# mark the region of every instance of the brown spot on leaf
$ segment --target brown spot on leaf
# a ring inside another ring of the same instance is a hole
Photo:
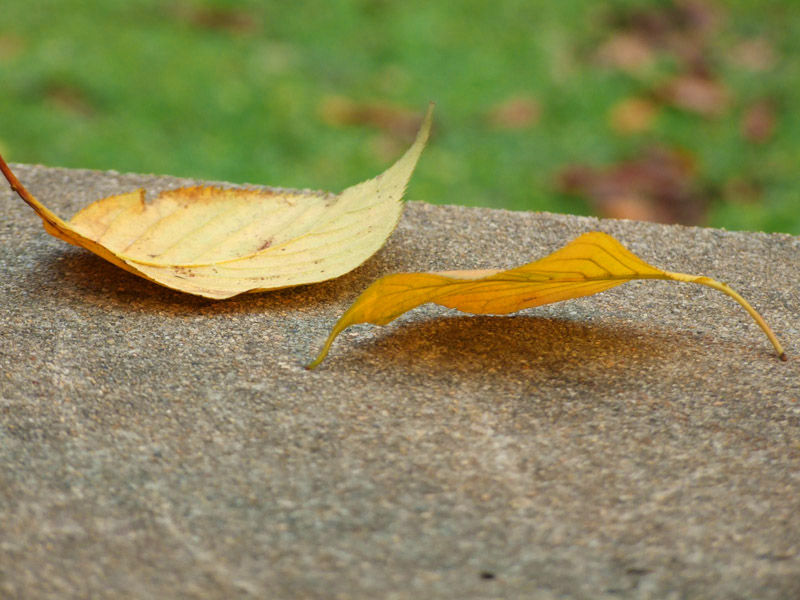
[[[189,268],[180,266],[176,266],[174,269],[175,276],[184,279],[196,277],[196,273]]]
[[[261,246],[259,247],[257,251],[261,251],[266,249],[270,247],[271,246],[273,242],[272,238],[268,238],[270,239],[265,240]]]

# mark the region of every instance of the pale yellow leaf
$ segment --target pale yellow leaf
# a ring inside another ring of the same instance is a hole
[[[559,250],[537,261],[507,271],[456,271],[433,273],[402,273],[386,276],[373,283],[353,304],[338,321],[318,356],[307,368],[314,368],[325,358],[333,341],[345,328],[358,323],[387,324],[409,310],[428,302],[474,314],[506,314],[529,308],[594,294],[635,279],[660,279],[702,284],[723,292],[741,304],[765,332],[782,359],[786,359],[783,349],[768,325],[742,297],[725,284],[706,277],[668,272],[649,265],[628,250],[612,237],[602,232],[590,232],[580,236]]]
[[[56,237],[89,250],[131,272],[169,288],[218,300],[246,292],[255,292],[323,281],[350,272],[381,248],[398,223],[403,207],[403,194],[430,133],[433,105],[430,106],[414,143],[404,155],[383,174],[344,190],[338,195],[315,192],[286,192],[208,187],[181,188],[164,192],[148,203],[142,190],[109,197],[90,204],[66,223],[27,192],[0,157],[0,167],[14,190],[41,216],[46,230]]]

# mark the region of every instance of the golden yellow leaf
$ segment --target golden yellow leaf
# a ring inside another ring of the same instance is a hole
[[[45,230],[53,236],[89,250],[128,271],[169,288],[214,299],[228,298],[244,292],[255,292],[324,281],[350,272],[379,250],[397,225],[403,209],[402,196],[428,138],[434,105],[430,105],[416,139],[404,155],[382,175],[348,188],[338,195],[315,192],[275,192],[259,190],[194,187],[165,191],[151,202],[145,202],[145,191],[141,190],[101,199],[80,211],[66,223],[27,192],[0,156],[0,168],[12,187],[42,218]]]
[[[633,254],[612,237],[602,232],[590,232],[580,236],[559,250],[539,260],[510,270],[458,271],[431,273],[402,273],[386,276],[373,283],[353,304],[337,322],[318,356],[307,368],[314,368],[325,358],[333,341],[345,328],[358,323],[387,324],[409,310],[428,302],[474,314],[506,314],[524,309],[594,294],[635,279],[660,279],[702,284],[723,292],[743,306],[768,336],[782,360],[786,360],[786,356],[778,340],[761,316],[737,293],[725,284],[706,277],[667,272],[650,265]]]

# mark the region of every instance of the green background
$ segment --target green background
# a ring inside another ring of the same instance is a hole
[[[587,200],[558,191],[558,173],[571,164],[606,166],[633,157],[655,142],[690,154],[696,170],[696,181],[712,198],[707,224],[726,228],[800,233],[799,126],[795,114],[800,102],[800,4],[794,0],[735,0],[717,3],[723,20],[710,41],[708,62],[730,93],[731,101],[720,116],[710,118],[666,106],[649,132],[622,136],[609,125],[609,113],[622,99],[644,95],[680,70],[674,57],[660,52],[648,70],[635,74],[597,63],[596,49],[614,34],[614,18],[636,10],[664,8],[673,2],[617,0],[501,1],[434,2],[418,0],[342,0],[281,2],[4,0],[0,25],[0,150],[9,161],[70,167],[158,173],[199,178],[338,191],[385,169],[408,141],[369,125],[342,125],[324,117],[324,108],[336,97],[356,103],[377,102],[422,112],[429,101],[436,101],[436,131],[412,181],[408,198],[432,202],[591,214]],[[763,143],[751,143],[741,135],[741,120],[748,103],[767,97],[775,104],[776,131]],[[498,128],[486,117],[492,108],[513,97],[533,98],[539,107],[539,119],[529,126]],[[749,39],[766,40],[774,51],[775,61],[767,69],[747,70],[730,58],[738,44]],[[738,198],[734,182],[749,182],[759,190],[756,197]]]

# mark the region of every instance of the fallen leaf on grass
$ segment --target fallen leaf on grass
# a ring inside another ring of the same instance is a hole
[[[721,191],[722,197],[726,203],[746,205],[755,205],[762,201],[764,193],[764,186],[762,182],[750,176],[744,175],[738,175],[732,177],[723,184]]]
[[[642,73],[650,68],[654,60],[654,50],[644,37],[636,34],[622,32],[613,36],[600,46],[596,54],[596,58],[601,64],[616,68],[634,74]]]
[[[776,54],[773,44],[767,39],[762,37],[745,40],[740,43],[732,49],[728,56],[729,60],[733,64],[752,71],[766,71],[774,67],[777,60]]]
[[[587,198],[596,212],[604,217],[644,220],[665,223],[700,224],[704,222],[710,199],[698,181],[695,164],[691,156],[684,151],[656,146],[641,150],[637,156],[603,169],[582,165],[573,165],[560,172],[559,187],[563,193],[582,195]]]
[[[590,232],[580,236],[559,250],[539,260],[511,270],[459,271],[432,273],[402,273],[386,276],[372,284],[353,304],[337,322],[318,356],[307,368],[314,368],[325,358],[334,339],[347,327],[361,323],[385,325],[411,309],[429,302],[474,314],[506,314],[529,308],[595,294],[635,279],[659,279],[702,284],[723,292],[738,302],[756,321],[769,338],[782,360],[786,360],[786,356],[777,338],[763,319],[742,297],[728,286],[707,277],[668,272],[649,265],[630,252],[611,236],[600,232]]]
[[[389,169],[375,178],[350,187],[338,195],[315,192],[280,192],[210,187],[192,187],[165,191],[151,202],[145,202],[145,191],[140,190],[102,199],[81,210],[67,223],[30,195],[0,156],[0,168],[14,191],[39,214],[48,233],[74,245],[84,247],[121,268],[169,288],[218,300],[245,293],[325,281],[351,271],[380,249],[397,224],[403,209],[402,196],[430,132],[433,108],[431,104],[413,146]]]
[[[676,76],[659,92],[663,99],[674,107],[698,114],[705,117],[718,117],[727,109],[729,102],[729,93],[726,87],[720,82],[710,77],[692,74]]]
[[[636,134],[651,130],[659,114],[660,108],[654,101],[644,98],[632,97],[621,100],[614,105],[609,113],[609,121],[612,128],[616,133],[623,135]]]
[[[255,14],[237,8],[220,6],[216,7],[196,7],[178,4],[173,7],[171,11],[176,19],[191,26],[212,31],[219,31],[237,35],[253,33],[259,29],[260,25],[259,20]]]
[[[84,90],[77,86],[66,82],[56,81],[50,81],[42,91],[42,96],[46,103],[61,111],[75,115],[88,118],[96,115],[97,109],[89,96]]]
[[[421,115],[415,111],[391,103],[378,101],[374,102],[357,102],[341,96],[331,96],[323,99],[319,107],[319,114],[322,121],[331,126],[365,125],[376,129],[399,139],[411,139],[419,128],[422,121]]]
[[[529,96],[522,95],[520,96],[512,97],[491,107],[486,114],[486,119],[492,128],[502,130],[515,130],[524,129],[533,126],[539,121],[541,109],[537,101]]]
[[[709,66],[709,47],[714,36],[719,31],[725,15],[715,4],[702,0],[676,0],[671,2],[660,2],[650,6],[632,6],[612,13],[610,24],[616,33],[606,43],[599,56],[604,63],[635,73],[648,66],[652,59],[647,55],[665,51],[673,55],[692,71],[699,69],[704,72]]]
[[[769,140],[773,135],[776,129],[777,119],[775,103],[768,99],[762,99],[748,107],[742,119],[741,128],[742,135],[749,141],[753,143],[763,143]]]

